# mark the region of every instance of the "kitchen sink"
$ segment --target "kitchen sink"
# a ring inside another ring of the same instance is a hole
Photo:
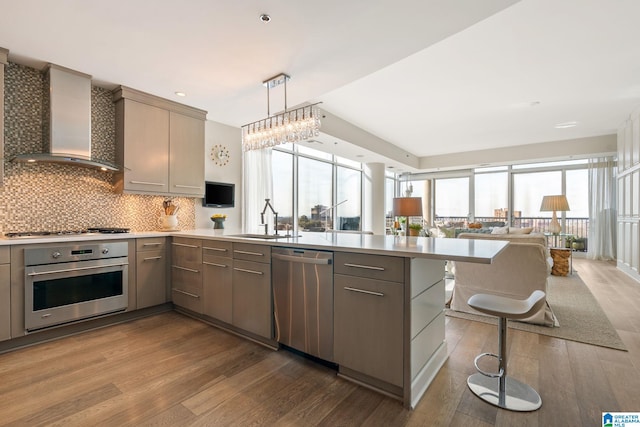
[[[298,237],[300,236],[286,235],[264,234],[253,234],[247,233],[249,234],[239,234],[229,236],[231,237],[255,238],[257,239],[265,239],[269,240],[274,239],[289,238],[294,237]]]

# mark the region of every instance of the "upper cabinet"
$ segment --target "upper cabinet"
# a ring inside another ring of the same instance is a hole
[[[116,187],[119,191],[136,193],[200,197],[204,196],[204,131],[206,112],[128,88],[120,86],[114,93],[116,104],[116,137],[117,141],[116,162],[124,168],[118,176]]]
[[[171,193],[175,193],[198,196],[204,196],[204,120],[172,111],[169,115],[169,186]]]

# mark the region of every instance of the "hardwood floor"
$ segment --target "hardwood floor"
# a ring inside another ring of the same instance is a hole
[[[510,374],[528,383],[538,390],[543,400],[542,409],[531,413],[515,413],[498,409],[483,402],[470,393],[465,378],[474,371],[473,358],[482,351],[496,351],[497,333],[495,326],[447,317],[448,360],[415,410],[407,411],[396,401],[338,378],[334,371],[286,351],[275,352],[174,312],[167,313],[90,332],[0,355],[0,425],[23,426],[49,425],[80,426],[202,426],[231,425],[334,426],[338,425],[411,426],[599,426],[602,411],[640,411],[640,310],[640,284],[615,269],[614,264],[575,259],[574,266],[606,311],[629,351],[623,352],[510,329]]]

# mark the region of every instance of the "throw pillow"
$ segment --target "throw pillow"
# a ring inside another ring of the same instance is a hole
[[[439,233],[439,237],[452,238],[456,237],[455,236],[455,228],[453,227],[440,227],[439,225],[438,229]]]
[[[491,230],[491,234],[508,234],[509,230],[509,226],[506,226],[502,227],[494,227],[492,231]]]
[[[526,227],[522,228],[514,227],[509,227],[509,233],[512,234],[529,234],[532,232],[533,228],[534,227]]]

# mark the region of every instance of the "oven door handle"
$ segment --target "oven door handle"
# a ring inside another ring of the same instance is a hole
[[[37,276],[51,274],[71,272],[86,270],[101,269],[112,267],[128,266],[128,263],[122,263],[118,264],[104,265],[97,266],[81,267],[66,269],[53,270],[47,271],[35,272],[27,273],[27,276]]]

